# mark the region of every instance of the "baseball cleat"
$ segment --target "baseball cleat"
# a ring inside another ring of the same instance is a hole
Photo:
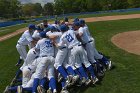
[[[109,71],[112,67],[112,63],[113,62],[109,61],[108,68]]]
[[[17,93],[22,93],[22,86],[18,86],[17,89]]]
[[[72,83],[72,85],[76,83],[78,81],[79,77],[79,75],[75,75],[77,76],[73,76],[72,81],[71,85]]]
[[[72,79],[72,75],[69,75],[66,80],[66,85],[64,86],[69,87],[71,86]]]
[[[62,89],[60,93],[69,93],[69,91],[65,89]]]
[[[93,85],[94,84],[100,80],[96,77],[95,76],[92,80]]]
[[[86,79],[85,85],[87,86],[88,85],[92,82],[91,81],[90,79]]]
[[[59,72],[58,77],[58,82],[61,82],[63,78]]]
[[[22,62],[22,59],[19,59],[15,66],[20,66],[21,62]]]
[[[39,85],[37,88],[38,93],[45,93],[46,90],[41,86]]]
[[[55,90],[54,88],[53,93],[57,93],[56,88]]]
[[[11,91],[9,91],[9,86],[6,86],[6,87],[3,93],[11,93]]]
[[[47,93],[52,93],[51,89],[49,89],[48,88]]]
[[[81,84],[84,84],[86,82],[86,78],[84,76],[81,81]]]
[[[103,71],[106,72],[108,70],[105,68],[103,68]]]
[[[97,76],[100,77],[104,77],[105,75],[104,71],[101,71],[97,73]]]

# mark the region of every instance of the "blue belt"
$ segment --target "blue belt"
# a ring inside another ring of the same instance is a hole
[[[82,46],[81,43],[80,45],[76,45],[78,46]],[[70,48],[70,49],[74,49],[72,48],[74,47]]]
[[[92,42],[92,40],[91,40],[86,43],[85,43],[81,45],[85,45]]]
[[[67,47],[61,47],[58,49],[65,49]]]
[[[36,56],[36,51],[34,51],[33,52]]]
[[[18,41],[17,44],[21,45]]]
[[[43,57],[49,57],[46,55],[42,55],[44,56],[40,56]]]
[[[31,68],[28,67],[28,68],[31,72]]]

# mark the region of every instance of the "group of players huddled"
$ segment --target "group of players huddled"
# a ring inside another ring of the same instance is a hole
[[[31,24],[28,26],[28,30],[25,31],[17,42],[17,43],[16,47],[19,54],[20,54],[20,58],[16,66],[20,66],[21,65],[21,61],[24,61],[23,65],[20,68],[17,72],[15,77],[12,82],[10,86],[7,86],[4,92],[5,93],[24,93],[25,91],[31,93],[69,93],[72,86],[85,86],[94,85],[103,77],[106,70],[110,70],[112,66],[111,61],[96,49],[95,45],[95,41],[93,37],[91,35],[89,31],[88,27],[83,19],[75,18],[73,22],[71,24],[69,21],[67,17],[66,17],[63,22],[61,22],[57,20],[53,24],[49,24],[47,20],[43,20],[43,21],[44,22],[37,25]],[[26,46],[27,47],[28,46],[29,47],[29,51],[27,52]],[[16,85],[19,84],[21,85]]]

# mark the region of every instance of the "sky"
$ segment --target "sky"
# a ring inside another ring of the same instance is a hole
[[[47,3],[48,2],[53,2],[55,0],[19,0],[22,4],[29,3],[41,3],[41,5],[43,5]]]

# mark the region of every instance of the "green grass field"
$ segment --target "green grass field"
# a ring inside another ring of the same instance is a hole
[[[115,64],[115,68],[113,70],[109,71],[107,71],[105,76],[101,84],[97,85],[94,87],[84,88],[86,87],[76,88],[75,88],[73,93],[140,93],[140,73],[139,67],[140,69],[140,56],[139,56],[132,54],[126,52],[121,49],[117,48],[116,46],[111,43],[111,37],[116,34],[122,32],[136,30],[140,30],[140,19],[130,19],[126,20],[120,20],[114,21],[98,22],[88,23],[90,30],[92,34],[96,41],[96,45],[97,49],[106,55],[111,57],[111,59],[114,63]],[[14,76],[17,69],[18,68],[14,66],[17,61],[18,57],[18,54],[15,47],[17,41],[20,35],[7,40],[0,43],[0,61],[1,59],[0,66],[1,70],[0,71],[0,93],[2,93],[2,92],[6,86],[6,85],[10,84],[11,81]]]
[[[19,29],[24,28],[28,26],[28,24],[31,24],[29,23],[23,23],[25,24],[21,24],[7,27],[1,28],[0,29],[0,36],[1,36],[14,32]],[[37,22],[32,22],[35,24],[41,23],[39,22],[41,21]]]

